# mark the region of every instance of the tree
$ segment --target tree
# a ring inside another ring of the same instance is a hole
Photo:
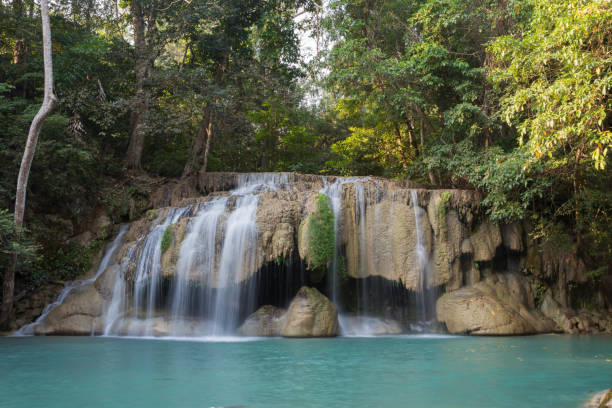
[[[329,71],[327,87],[336,97],[336,108],[352,125],[352,140],[334,146],[340,157],[340,168],[352,163],[360,167],[367,162],[367,169],[381,168],[385,175],[396,176],[410,172],[432,147],[458,142],[467,137],[479,139],[481,145],[490,145],[492,131],[495,126],[484,65],[486,58],[486,44],[494,32],[503,13],[497,0],[440,0],[418,1],[339,0],[332,2],[333,11],[328,24],[336,41],[328,57]],[[430,171],[419,176],[427,176],[432,184],[445,183]]]
[[[44,74],[44,96],[42,105],[31,123],[18,177],[16,195],[14,217],[15,234],[19,234],[23,226],[26,198],[28,179],[41,128],[45,120],[52,110],[56,100],[53,90],[53,79],[51,37],[51,31],[49,17],[49,12],[47,0],[40,0],[43,42]],[[0,310],[0,324],[6,324],[13,307],[13,301],[15,278],[15,270],[17,262],[17,255],[13,254],[13,260],[5,270],[3,281],[3,289],[2,306]]]
[[[189,19],[194,10],[190,9],[191,5],[180,2],[165,0],[129,0],[129,7],[133,30],[135,59],[134,69],[136,78],[136,93],[133,99],[132,111],[130,119],[130,132],[128,148],[125,159],[125,166],[130,170],[141,170],[141,162],[147,130],[147,115],[149,111],[152,97],[151,93],[154,65],[166,45],[180,36],[189,25],[184,21]],[[206,8],[206,3],[201,7]]]
[[[515,126],[519,134],[519,142],[530,155],[523,165],[527,168],[536,161],[548,169],[549,174],[571,181],[572,197],[567,203],[573,210],[578,248],[581,243],[582,230],[588,227],[589,222],[583,221],[584,214],[580,207],[586,196],[585,179],[589,172],[585,172],[587,166],[602,171],[606,168],[608,150],[612,149],[612,100],[609,95],[612,84],[612,29],[610,23],[612,19],[611,0],[543,0],[514,2],[515,10],[527,9],[529,17],[520,27],[522,35],[508,35],[497,37],[490,47],[495,57],[495,69],[492,73],[492,78],[501,90],[500,116],[510,125]]]

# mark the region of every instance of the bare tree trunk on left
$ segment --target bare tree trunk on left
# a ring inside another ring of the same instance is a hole
[[[51,35],[48,5],[47,0],[40,0],[43,40],[44,74],[44,98],[41,107],[31,123],[19,173],[17,184],[14,216],[15,238],[19,238],[20,231],[23,225],[28,179],[40,131],[45,120],[50,113],[57,99],[53,92],[53,78],[51,44]],[[17,256],[13,255],[13,260],[5,271],[3,279],[3,294],[0,312],[0,325],[6,325],[13,308],[14,282]]]

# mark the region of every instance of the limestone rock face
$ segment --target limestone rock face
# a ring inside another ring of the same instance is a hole
[[[427,253],[431,253],[432,245],[431,227],[425,210],[417,204],[415,208],[411,200],[410,190],[395,188],[382,194],[379,186],[372,183],[363,183],[359,185],[346,185],[343,191],[343,218],[339,220],[341,241],[346,247],[346,262],[347,272],[350,277],[361,278],[372,276],[379,276],[392,281],[401,282],[405,287],[413,290],[419,288],[419,270],[424,266],[418,264],[417,249],[417,223],[419,226],[420,240]],[[433,282],[426,282],[426,286],[431,286]]]
[[[336,336],[338,331],[338,315],[337,308],[322,294],[317,289],[308,287],[302,287],[292,301],[285,317],[286,320],[281,332],[282,337],[329,337]]]
[[[494,258],[497,247],[502,244],[502,237],[499,226],[485,221],[484,223],[480,224],[476,230],[472,235],[470,239],[474,250],[473,254],[473,258],[475,262],[490,261]]]
[[[406,181],[362,178],[345,181],[339,188],[341,213],[335,222],[338,228],[337,245],[345,249],[346,255],[343,261],[348,276],[354,278],[379,277],[400,283],[407,289],[417,290],[421,287],[419,271],[423,269],[417,256],[417,233],[429,260],[426,287],[445,285],[452,290],[458,288],[462,282],[459,257],[464,253],[478,253],[480,248],[468,239],[474,209],[478,206],[478,194],[462,190],[439,190],[411,189],[419,186]],[[307,241],[311,214],[316,210],[316,197],[325,186],[335,182],[337,178],[287,173],[270,174],[270,179],[278,188],[262,192],[259,196],[255,220],[257,227],[257,239],[252,246],[254,253],[234,277],[234,284],[248,279],[267,263],[297,261],[297,254],[307,265],[311,256]],[[162,255],[162,273],[165,279],[176,276],[180,250],[191,222],[197,214],[199,206],[215,197],[226,195],[225,191],[244,185],[254,175],[230,173],[205,173],[198,181],[199,191],[214,192],[204,197],[191,197],[196,191],[184,183],[158,192],[153,201],[157,205],[192,205],[194,210],[171,227],[171,243]],[[153,224],[167,217],[169,206],[149,211],[145,217],[132,223],[126,235],[123,253],[149,233]],[[234,208],[235,197],[230,195],[225,213],[220,217],[216,237],[217,257],[222,250],[225,224]],[[491,258],[501,241],[497,236],[487,245],[487,257]],[[186,274],[189,280],[200,280],[203,271],[195,269]],[[126,265],[128,280],[136,265]],[[413,203],[412,191],[416,192],[416,203]],[[133,257],[138,255],[138,249],[132,252]]]
[[[251,336],[272,337],[281,335],[281,331],[285,323],[285,314],[287,310],[270,305],[264,305],[248,317],[238,330],[240,334],[247,336]]]
[[[261,194],[257,211],[257,223],[259,235],[258,252],[258,258],[262,262],[271,262],[280,259],[288,259],[294,252],[297,248],[297,235],[302,213],[302,208],[303,204],[307,199],[310,193],[301,193],[294,190],[288,191],[268,191]]]
[[[22,326],[35,320],[43,311],[46,306],[54,301],[63,289],[64,285],[60,283],[49,283],[39,288],[32,296],[24,297],[16,302],[15,307],[16,320],[15,325],[11,327],[12,330],[16,330]]]
[[[504,274],[502,275],[494,275],[486,280],[443,295],[438,300],[436,306],[437,317],[439,321],[445,323],[449,332],[455,334],[496,335],[511,335],[528,334],[553,331],[555,326],[553,322],[531,307],[529,296],[519,277],[513,274]]]
[[[520,224],[515,223],[503,225],[502,224],[501,229],[503,245],[508,249],[512,251],[519,252],[524,249],[522,237],[522,229]]]
[[[67,299],[59,306],[52,311],[43,322],[35,327],[35,334],[76,335],[82,335],[99,334],[102,330],[102,312],[104,300],[93,285],[86,285],[74,289]]]
[[[492,335],[506,335],[535,333],[535,331],[520,315],[493,296],[485,294],[474,287],[466,287],[444,295],[437,301],[437,317],[440,322],[444,322],[449,332],[455,334]]]
[[[583,333],[612,333],[612,315],[593,311],[583,310],[576,312],[568,308],[562,306],[554,299],[548,290],[540,306],[540,309],[544,315],[552,320],[556,325],[556,331],[574,334]]]

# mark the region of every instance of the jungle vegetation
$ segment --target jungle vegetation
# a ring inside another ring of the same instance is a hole
[[[114,221],[127,221],[143,214],[140,177],[188,178],[206,171],[283,171],[343,175],[373,175],[414,180],[437,187],[472,188],[484,193],[483,207],[494,222],[522,221],[532,226],[532,238],[564,246],[583,257],[594,278],[611,274],[612,257],[610,149],[612,145],[612,2],[608,0],[108,0],[56,0],[50,3],[55,106],[43,127],[31,170],[24,230],[16,232],[10,220],[14,207],[17,176],[29,126],[43,99],[43,61],[40,10],[36,0],[0,0],[0,214],[0,268],[6,268],[11,253],[19,253],[18,290],[30,289],[52,279],[76,277],[87,266],[76,243],[56,239],[82,229],[84,223],[101,204]],[[316,47],[315,56],[305,59],[299,42],[309,36]]]

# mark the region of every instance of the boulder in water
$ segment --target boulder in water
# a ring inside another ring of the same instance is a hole
[[[588,401],[583,406],[583,408],[612,408],[612,389],[608,389],[608,390],[600,392],[595,395]]]
[[[510,335],[534,333],[535,331],[518,313],[505,305],[494,296],[484,293],[473,287],[466,287],[444,295],[436,303],[438,321],[445,323],[449,332],[453,334],[496,335]]]
[[[436,309],[438,321],[445,323],[449,332],[455,334],[494,335],[515,335],[547,332],[554,331],[555,323],[533,308],[533,302],[519,277],[511,273],[494,275],[486,280],[443,295],[437,302]]]
[[[300,289],[295,297],[292,301],[286,315],[286,320],[281,332],[283,337],[331,337],[337,335],[338,327],[338,314],[336,306],[326,297],[316,289],[304,286]]]
[[[94,286],[90,284],[73,289],[73,291],[60,306],[52,310],[43,322],[34,327],[35,334],[74,335],[87,335],[100,333],[102,329],[102,319],[103,299]]]
[[[269,337],[280,336],[282,328],[285,322],[285,316],[287,310],[270,305],[264,305],[248,317],[238,330],[240,334],[247,336],[256,336]]]

